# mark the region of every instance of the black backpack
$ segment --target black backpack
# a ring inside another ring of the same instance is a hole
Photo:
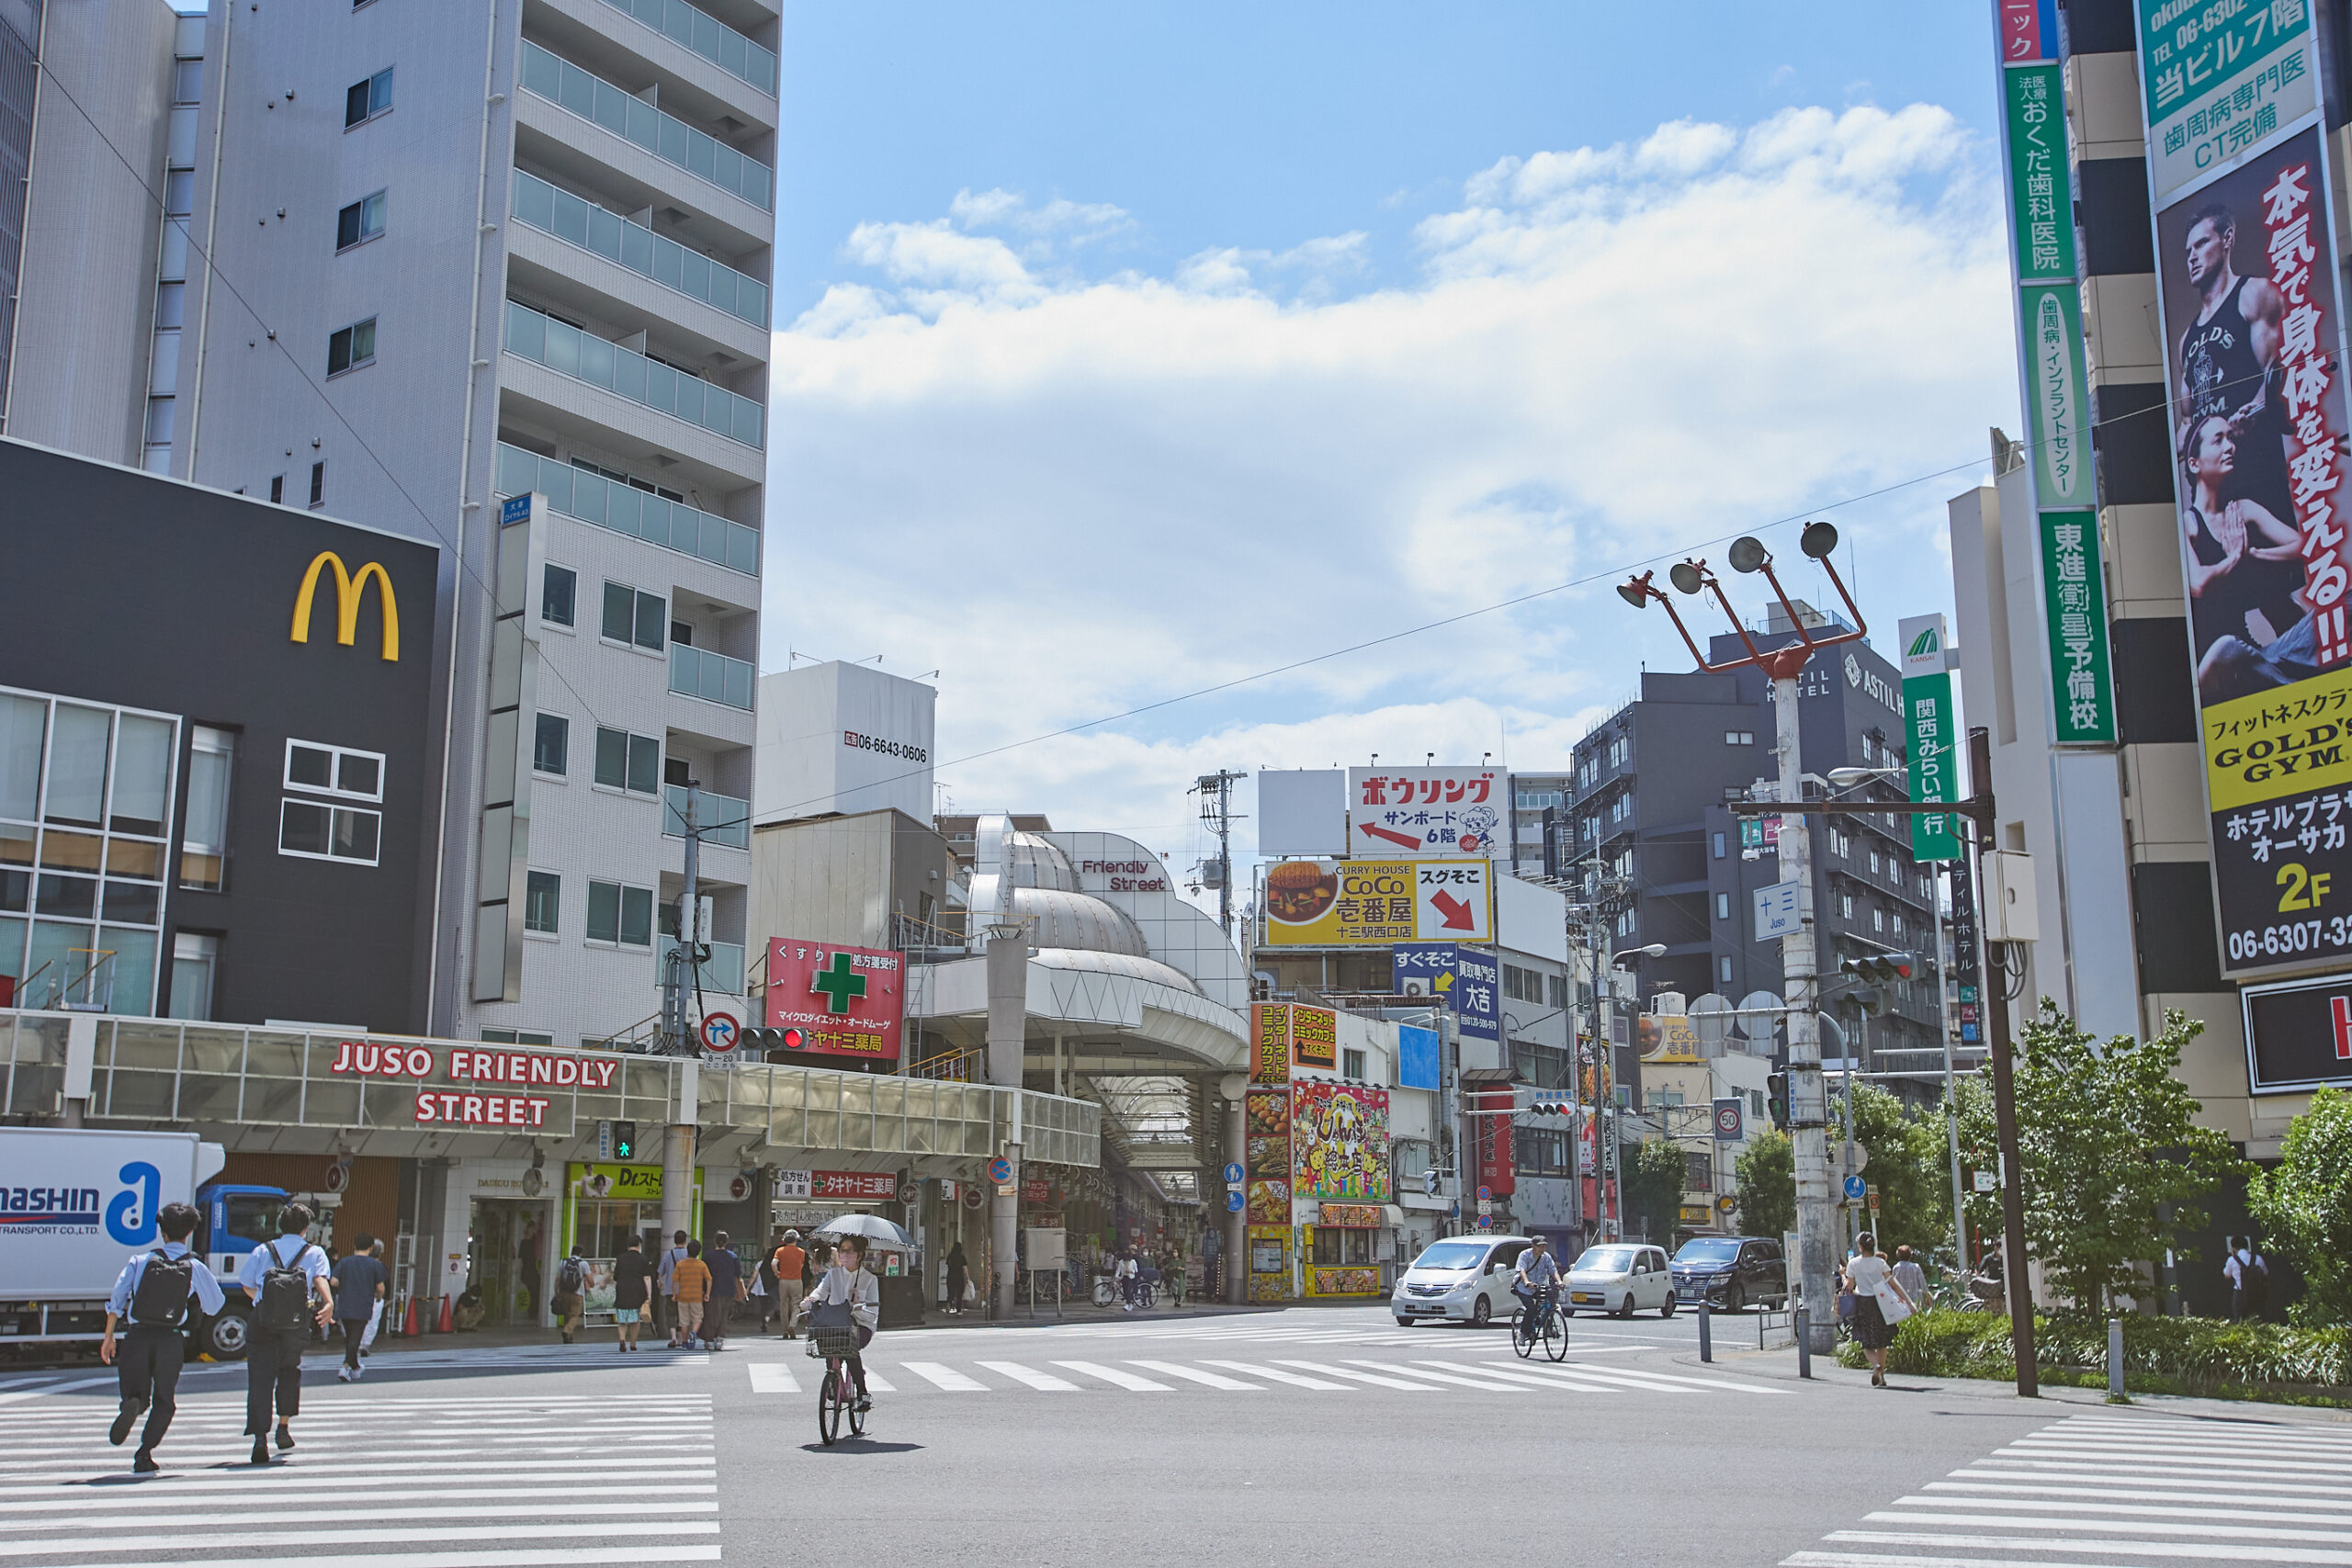
[[[581,1263],[577,1258],[566,1258],[559,1268],[558,1283],[560,1291],[567,1295],[580,1293],[583,1280],[583,1274]]]
[[[158,1248],[150,1253],[131,1300],[130,1316],[133,1324],[160,1326],[178,1326],[187,1312],[192,1289],[194,1254],[186,1254],[174,1260]]]
[[[313,1317],[312,1293],[308,1275],[300,1266],[311,1249],[307,1243],[291,1266],[282,1262],[273,1242],[267,1245],[269,1263],[264,1273],[261,1292],[254,1315],[254,1328],[268,1335],[289,1336],[304,1332]]]

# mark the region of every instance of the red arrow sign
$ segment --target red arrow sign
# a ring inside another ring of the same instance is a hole
[[[1423,840],[1419,838],[1368,824],[1358,824],[1360,830],[1370,836],[1381,839],[1408,849],[1419,850],[1423,845]]]
[[[1445,916],[1442,929],[1451,930],[1476,931],[1473,906],[1450,892],[1442,890],[1430,896],[1430,903]]]

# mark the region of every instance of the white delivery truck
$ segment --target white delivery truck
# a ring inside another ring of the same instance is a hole
[[[202,1142],[195,1134],[0,1128],[0,1346],[95,1340],[103,1333],[106,1300],[129,1254],[160,1242],[157,1216],[166,1202],[195,1202],[198,1192],[226,1163],[221,1145]],[[209,1236],[202,1222],[191,1241],[202,1252]]]

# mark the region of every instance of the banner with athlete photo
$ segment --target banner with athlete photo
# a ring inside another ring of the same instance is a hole
[[[2352,582],[2342,339],[2324,153],[2315,125],[2283,138],[2156,213],[2156,248],[2169,388],[2169,420],[2194,674],[2205,758],[2223,971],[2237,977],[2352,956],[2352,637],[2347,635],[2346,597]]]

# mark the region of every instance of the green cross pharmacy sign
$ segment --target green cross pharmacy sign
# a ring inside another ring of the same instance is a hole
[[[855,971],[854,956],[846,952],[833,954],[829,964],[821,966],[811,976],[810,990],[825,996],[829,1011],[835,1014],[848,1014],[852,1001],[866,995],[867,981],[865,976]]]

